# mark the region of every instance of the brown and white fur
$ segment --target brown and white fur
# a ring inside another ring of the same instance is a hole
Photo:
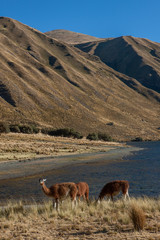
[[[80,182],[76,184],[78,191],[77,196],[80,202],[80,198],[83,197],[83,200],[87,200],[85,201],[89,202],[89,187],[87,183],[85,182]]]
[[[113,202],[113,197],[119,194],[121,190],[125,200],[127,196],[129,199],[128,188],[129,190],[129,185],[128,181],[124,180],[117,180],[110,182],[105,185],[102,189],[99,195],[98,201],[99,199],[100,201],[106,196],[111,198]]]
[[[52,197],[53,199],[53,206],[57,211],[59,208],[59,202],[61,202],[68,197],[70,197],[72,202],[72,208],[75,204],[76,206],[76,200],[77,192],[78,192],[76,184],[72,182],[57,183],[48,188],[45,184],[46,179],[39,179],[39,181],[42,187],[43,192],[49,197]]]

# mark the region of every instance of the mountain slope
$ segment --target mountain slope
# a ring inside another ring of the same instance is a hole
[[[112,39],[108,39],[101,41],[95,42],[91,42],[83,44],[75,45],[79,48],[84,51],[97,56],[106,64],[116,70],[127,75],[136,79],[143,85],[148,88],[152,89],[160,93],[160,44],[151,41],[146,39],[132,37],[130,36],[121,37]]]
[[[54,30],[52,31],[46,32],[45,34],[60,41],[62,41],[66,43],[73,44],[83,43],[91,41],[96,41],[101,39],[99,38],[98,38],[84,34],[80,33],[78,33],[66,30]]]
[[[102,132],[107,133],[117,140],[128,140],[140,135],[145,139],[159,139],[160,133],[157,129],[160,127],[159,112],[160,114],[159,101],[160,95],[157,93],[142,86],[139,82],[120,73],[107,66],[96,57],[85,53],[73,47],[53,39],[38,31],[12,19],[0,17],[0,45],[1,49],[0,56],[0,110],[0,117],[2,122],[17,123],[34,123],[43,126],[51,126],[55,128],[68,127],[73,128],[85,135],[91,132]],[[149,90],[152,94],[148,94]]]

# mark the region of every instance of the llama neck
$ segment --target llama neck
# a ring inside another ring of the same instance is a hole
[[[43,191],[46,195],[50,195],[50,190],[43,182],[42,189]]]

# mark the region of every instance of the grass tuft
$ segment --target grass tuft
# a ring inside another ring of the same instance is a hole
[[[134,229],[138,231],[143,230],[144,228],[144,227],[146,220],[145,214],[142,208],[140,208],[137,204],[133,203],[135,204],[132,204],[129,212],[129,215],[131,219],[134,226]]]

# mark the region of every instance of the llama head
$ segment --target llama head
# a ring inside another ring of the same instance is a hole
[[[42,186],[46,180],[47,179],[39,179],[39,182]]]

